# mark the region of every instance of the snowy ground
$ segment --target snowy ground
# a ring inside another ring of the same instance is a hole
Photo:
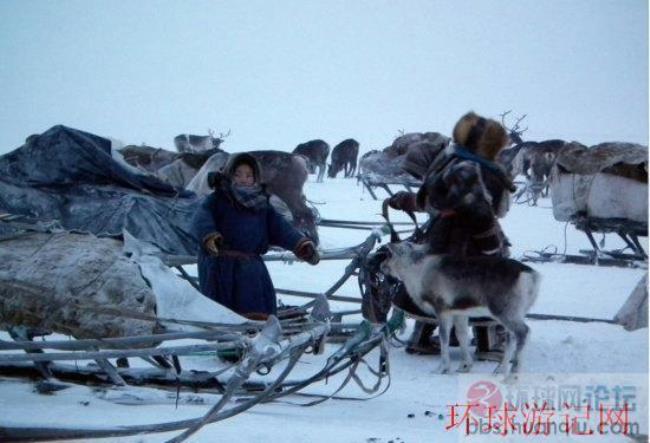
[[[287,402],[257,406],[250,411],[204,428],[189,440],[195,442],[231,441],[326,442],[413,442],[464,441],[463,433],[457,429],[444,430],[450,423],[450,406],[464,397],[470,377],[435,374],[439,357],[407,355],[401,348],[391,348],[390,353],[392,384],[384,395],[365,401],[334,399],[308,409]],[[550,380],[591,380],[610,387],[634,384],[638,376],[647,387],[633,391],[638,407],[647,409],[648,329],[631,332],[610,324],[530,320],[531,333],[525,353],[525,370],[541,383]],[[199,417],[207,411],[208,404],[181,405],[177,408],[167,392],[141,394],[154,404],[132,406],[119,405],[85,387],[76,387],[45,396],[33,393],[33,384],[0,377],[0,424],[80,425],[89,426],[143,424]],[[560,264],[532,264],[543,276],[540,297],[531,312],[611,319],[646,271],[639,269]],[[515,204],[503,222],[504,229],[513,244],[513,257],[550,246],[572,254],[590,247],[586,237],[571,226],[553,220],[549,199],[541,199],[539,208]],[[351,179],[326,180],[324,184],[309,182],[305,193],[317,206],[323,218],[380,221],[380,204]],[[347,262],[325,261],[315,267],[299,264],[271,263],[269,267],[276,287],[316,292],[326,290],[342,273]],[[367,231],[321,228],[321,246],[326,249],[358,244],[368,235]],[[591,436],[559,435],[536,437],[492,436],[490,441],[626,441],[626,437],[596,434]],[[298,364],[295,379],[316,370],[324,357],[310,356]],[[334,377],[325,383],[308,388],[308,392],[329,394],[338,387],[339,377]],[[158,442],[173,437],[174,433],[102,441]],[[472,372],[488,379],[496,363],[478,362]],[[351,279],[336,294],[358,296],[357,282]],[[365,397],[360,389],[351,383],[338,395],[352,397]],[[607,235],[605,248],[622,247],[622,242]],[[285,305],[304,303],[306,299],[280,296]],[[638,426],[641,433],[648,434],[647,415],[643,414]],[[333,302],[332,309],[356,309],[356,305]],[[211,365],[210,357],[201,357],[197,364]],[[311,399],[296,397],[288,400],[301,404]],[[376,365],[377,352],[368,357],[369,364]],[[407,337],[413,322],[409,320],[403,339]],[[337,346],[328,344],[325,356]],[[394,213],[393,220],[407,220]],[[467,441],[483,441],[472,435]],[[366,374],[368,383],[374,383],[374,378]],[[140,393],[137,389],[129,388],[130,393]],[[541,374],[555,374],[553,379]]]

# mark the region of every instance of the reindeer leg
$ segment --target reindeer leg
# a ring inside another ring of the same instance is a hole
[[[519,368],[521,353],[526,341],[527,336],[530,328],[524,323],[523,319],[510,318],[508,319],[499,319],[508,331],[508,342],[502,361],[495,371],[495,373],[502,373],[507,376],[510,372],[515,373],[519,371]]]
[[[441,356],[442,360],[438,370],[441,374],[445,374],[449,373],[450,369],[449,342],[450,333],[452,324],[452,320],[449,314],[442,314],[438,316],[439,322],[439,334],[441,346]]]
[[[511,373],[517,373],[520,369],[521,353],[526,342],[527,336],[529,332],[529,328],[522,320],[521,322],[517,322],[514,328],[514,333],[516,337],[516,350],[514,356],[511,361],[512,365]]]
[[[457,370],[457,372],[462,373],[470,372],[473,364],[473,358],[469,349],[468,326],[468,317],[464,316],[454,316],[453,322],[455,329],[455,333],[460,345],[462,352],[464,361]]]
[[[516,335],[515,331],[519,322],[511,316],[505,314],[496,318],[505,328],[507,332],[507,342],[504,350],[502,359],[498,366],[494,369],[494,374],[503,374],[507,376],[510,371],[510,365],[513,354],[514,355]]]
[[[516,337],[514,333],[510,328],[506,326],[508,334],[507,342],[506,346],[504,350],[503,356],[501,361],[495,369],[493,374],[503,374],[506,376],[510,373],[510,362],[512,357],[514,353]]]

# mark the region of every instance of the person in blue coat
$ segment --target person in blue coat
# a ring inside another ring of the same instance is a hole
[[[261,256],[268,251],[271,244],[294,252],[298,258],[313,265],[317,264],[320,258],[313,242],[290,225],[269,203],[269,196],[260,182],[261,167],[254,157],[247,153],[232,155],[222,172],[212,174],[211,186],[215,190],[203,199],[193,219],[194,233],[200,244],[198,256],[198,273],[201,292],[206,296],[238,313],[251,318],[259,319],[276,313],[276,296],[272,281]]]

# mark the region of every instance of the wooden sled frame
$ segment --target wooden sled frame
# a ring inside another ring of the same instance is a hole
[[[388,180],[379,181],[366,174],[359,174],[358,179],[368,191],[374,200],[379,200],[373,189],[382,188],[387,192],[389,196],[393,196],[394,194],[390,187],[392,185],[403,186],[408,192],[415,192],[414,189],[418,189],[423,183],[420,181],[404,179],[406,180]]]

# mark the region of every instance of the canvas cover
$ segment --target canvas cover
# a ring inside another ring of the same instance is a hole
[[[154,244],[167,253],[182,255],[195,255],[198,245],[190,233],[190,221],[199,201],[194,193],[174,187],[147,173],[127,164],[118,152],[112,152],[109,139],[58,124],[19,148],[0,157],[0,212],[22,215],[41,220],[58,221],[64,229],[92,233],[99,236],[121,236],[125,228],[137,238]]]
[[[627,221],[648,225],[648,180],[647,176],[648,156],[647,147],[628,143],[605,143],[588,148],[576,143],[571,143],[560,152],[552,171],[550,184],[554,218],[559,221],[571,221],[581,216],[588,219],[619,220],[622,224]]]
[[[623,326],[626,330],[631,331],[645,327],[648,327],[648,272],[641,279],[624,304],[620,309],[614,318],[614,320]]]

